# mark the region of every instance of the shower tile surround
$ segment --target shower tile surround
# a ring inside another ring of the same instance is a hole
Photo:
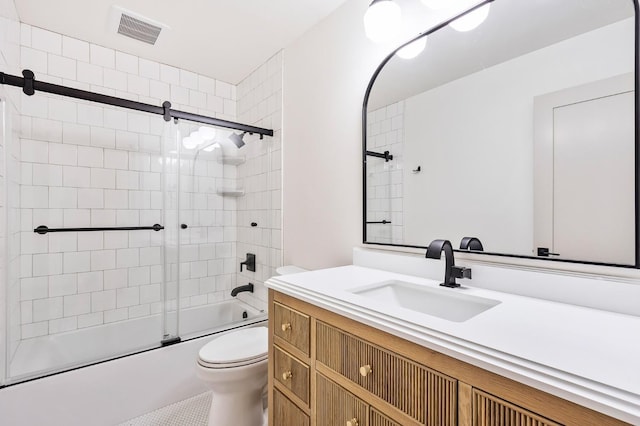
[[[161,117],[42,93],[27,98],[16,88],[0,87],[0,95],[7,95],[21,106],[21,123],[15,126],[14,152],[5,154],[7,162],[14,161],[14,205],[21,205],[9,220],[12,244],[15,278],[7,281],[9,301],[11,356],[21,340],[155,314],[161,312],[162,235],[153,231],[70,233],[39,235],[32,232],[34,227],[134,226],[162,223],[161,146],[166,125]],[[231,287],[253,281],[257,292],[239,296],[257,309],[266,309],[266,291],[262,284],[281,263],[280,240],[280,160],[282,55],[277,54],[237,86],[20,23],[15,13],[1,21],[3,38],[11,31],[15,46],[11,47],[8,39],[1,38],[2,70],[19,75],[22,69],[32,69],[40,80],[156,105],[170,99],[173,108],[275,129],[275,138],[245,137],[246,146],[237,153],[248,158],[241,166],[220,165],[210,154],[205,167],[194,167],[189,159],[183,160],[184,170],[195,170],[195,176],[181,174],[181,190],[184,216],[190,221],[189,229],[181,232],[181,309],[229,299]],[[240,260],[246,252],[257,253],[257,271],[237,275]],[[215,194],[219,185],[245,188],[246,196],[236,200]],[[0,214],[6,215],[6,194],[0,197]],[[169,191],[178,183],[167,181]],[[6,175],[4,167],[0,172],[3,182]],[[249,222],[258,222],[259,227],[250,227]]]
[[[238,183],[245,190],[245,196],[238,199],[237,212],[237,265],[245,259],[246,253],[256,253],[256,272],[245,270],[237,275],[237,285],[244,285],[250,282],[254,284],[254,293],[240,293],[237,297],[253,306],[264,308],[267,304],[267,290],[263,282],[276,274],[275,269],[282,265],[281,236],[281,204],[282,113],[282,69],[283,55],[281,50],[257,69],[238,85],[238,121],[274,130],[274,136],[261,139],[256,135],[246,135],[244,139],[247,143],[239,153],[246,156],[246,162],[238,166]],[[254,228],[251,223],[258,224]]]

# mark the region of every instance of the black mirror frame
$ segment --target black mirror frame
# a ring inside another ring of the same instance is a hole
[[[560,262],[578,264],[608,266],[632,269],[640,269],[640,148],[639,144],[640,136],[640,98],[639,94],[640,86],[640,55],[639,51],[640,45],[640,0],[630,0],[633,4],[635,15],[635,26],[634,57],[635,67],[634,71],[635,111],[635,239],[635,265],[607,263],[553,258],[489,252],[470,252],[466,250],[454,249],[454,251],[483,256],[496,256],[510,258],[528,259],[546,262]],[[421,38],[429,35],[445,27],[455,20],[479,8],[497,0],[485,0],[473,7],[423,32],[401,45],[384,58],[371,77],[364,96],[362,114],[362,226],[362,243],[369,245],[427,249],[427,245],[423,246],[413,245],[379,243],[367,241],[367,220],[366,216],[367,208],[367,167],[367,108],[372,87],[383,68],[395,55],[402,48]]]

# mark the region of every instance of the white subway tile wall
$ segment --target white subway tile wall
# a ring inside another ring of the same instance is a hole
[[[24,339],[156,314],[161,311],[163,246],[163,233],[151,231],[34,234],[33,229],[41,224],[53,227],[139,226],[160,223],[177,226],[177,168],[162,160],[162,145],[175,144],[175,125],[163,122],[162,117],[39,93],[30,97],[22,97],[22,120],[19,139],[20,167],[17,176],[21,180],[18,243],[21,255],[16,268],[20,274],[16,303],[18,334]],[[169,99],[173,108],[236,121],[236,87],[231,84],[34,27],[23,24],[16,28],[22,42],[20,68],[33,69],[37,79],[158,105]],[[194,163],[192,158],[183,159],[180,165],[180,219],[190,226],[180,234],[180,308],[211,303],[230,297],[230,290],[236,282],[237,265],[236,200],[221,199],[215,189],[224,184],[236,186],[236,166],[222,166],[212,154]],[[279,149],[280,107],[277,101],[277,109],[251,121],[264,125],[276,113],[277,138],[265,140]],[[177,231],[164,233],[167,259],[175,258],[178,236]],[[175,295],[176,263],[167,270],[168,294]],[[268,265],[272,254],[266,244],[260,258],[261,265]],[[166,194],[162,192],[163,169],[175,172],[165,174]],[[264,279],[270,272],[262,272],[260,278]],[[190,126],[181,122],[181,130]]]
[[[256,272],[245,271],[237,275],[237,285],[244,285],[250,282],[255,286],[254,293],[240,293],[239,298],[260,309],[265,309],[267,302],[267,290],[263,282],[275,274],[275,269],[282,265],[282,228],[281,224],[282,210],[281,194],[282,122],[282,90],[283,54],[281,50],[240,83],[237,88],[238,101],[237,105],[239,121],[274,130],[274,138],[266,137],[261,140],[256,135],[244,137],[247,143],[240,151],[246,158],[246,162],[238,166],[238,185],[244,189],[246,196],[238,198],[237,211],[237,227],[224,229],[237,231],[237,254],[236,265],[245,259],[246,253],[256,254]],[[228,96],[233,97],[236,88],[222,82],[216,82],[216,95],[223,97]]]
[[[367,208],[366,221],[371,222],[391,221],[391,224],[367,224],[367,241],[391,244],[404,244],[403,209],[403,157],[404,137],[403,133],[404,119],[404,100],[368,113],[367,118],[367,150],[382,153],[388,151],[393,156],[393,160],[387,162],[383,159],[371,156],[367,158]]]

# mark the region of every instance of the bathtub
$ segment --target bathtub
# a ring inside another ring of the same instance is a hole
[[[9,366],[9,384],[18,382],[103,361],[160,347],[163,336],[163,319],[161,314],[123,321],[51,335],[28,339],[21,341]],[[266,320],[266,314],[237,299],[180,310],[179,322],[180,338],[186,340],[221,332],[234,328],[245,326]],[[168,330],[176,330],[176,315],[175,311],[167,314]]]

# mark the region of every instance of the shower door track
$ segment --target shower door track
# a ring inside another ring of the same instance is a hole
[[[104,104],[161,115],[167,121],[174,119],[184,119],[192,121],[241,131],[260,135],[260,140],[265,136],[274,136],[273,130],[192,113],[171,109],[171,103],[167,101],[163,102],[162,106],[158,106],[83,90],[36,80],[34,73],[30,70],[26,69],[22,71],[23,77],[15,76],[0,72],[0,84],[8,85],[22,88],[24,93],[30,96],[39,91]]]

